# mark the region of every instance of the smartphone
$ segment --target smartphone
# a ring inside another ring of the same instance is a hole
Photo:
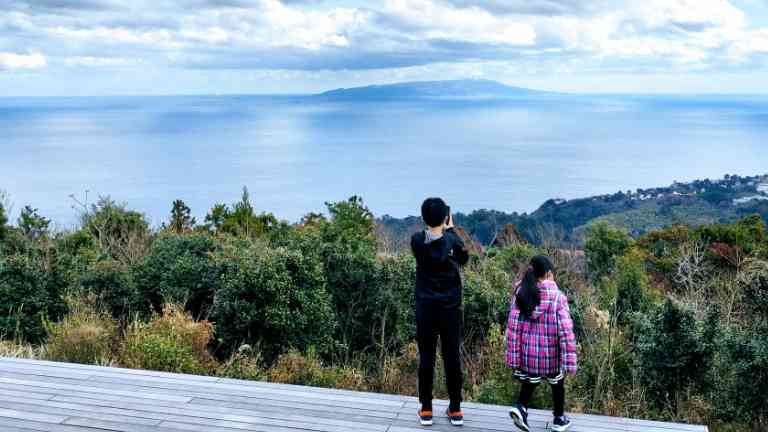
[[[450,224],[452,221],[451,210],[450,206],[447,206],[448,214],[446,221],[446,225],[450,225]]]

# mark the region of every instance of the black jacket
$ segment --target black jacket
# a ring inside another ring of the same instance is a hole
[[[433,303],[448,307],[457,307],[461,305],[462,295],[462,283],[459,267],[467,263],[469,256],[462,240],[452,229],[448,229],[441,238],[425,244],[426,233],[422,231],[415,233],[411,239],[411,247],[417,263],[416,294],[416,302],[422,304]]]

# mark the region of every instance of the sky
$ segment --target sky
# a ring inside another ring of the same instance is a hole
[[[545,90],[599,93],[768,93],[768,0],[212,0],[0,0],[0,96],[92,96],[109,95],[310,93],[334,88],[405,81],[480,78]]]

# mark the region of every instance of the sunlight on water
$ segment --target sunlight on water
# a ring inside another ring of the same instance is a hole
[[[28,203],[59,222],[75,222],[69,194],[106,194],[148,214],[156,224],[167,217],[172,199],[183,198],[199,218],[216,202],[233,202],[247,185],[258,208],[294,221],[309,211],[322,209],[325,201],[343,199],[354,194],[362,195],[376,214],[414,215],[425,195],[444,195],[458,211],[485,208],[527,212],[552,197],[573,198],[693,179],[736,174],[755,174],[768,172],[768,99],[595,97],[531,98],[508,102],[338,103],[299,98],[242,97],[176,97],[65,99],[0,99],[0,127],[3,131],[0,188],[9,191],[17,209]]]

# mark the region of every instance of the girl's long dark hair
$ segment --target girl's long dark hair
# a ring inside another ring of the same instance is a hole
[[[531,260],[528,268],[523,277],[515,299],[517,307],[525,318],[530,318],[532,313],[540,303],[540,291],[538,285],[538,280],[545,277],[548,272],[553,270],[553,266],[550,260],[544,256],[534,256]]]

